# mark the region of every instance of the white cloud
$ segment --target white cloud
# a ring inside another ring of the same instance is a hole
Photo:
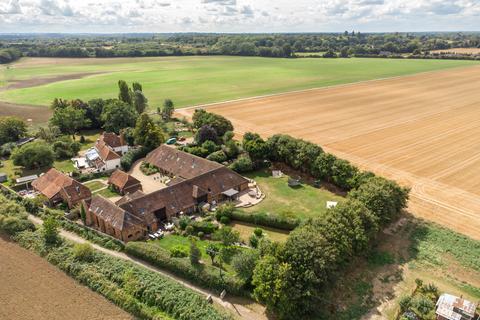
[[[55,0],[41,0],[38,7],[42,13],[42,14],[50,16],[63,16],[70,17],[74,15],[74,13],[70,5],[67,1],[64,1],[60,3]]]
[[[217,32],[300,32],[304,31],[327,32],[348,30],[375,31],[480,30],[480,0],[419,0],[413,1],[395,0],[255,0],[160,0],[0,0],[1,32],[174,32],[178,31]]]
[[[22,10],[18,0],[10,0],[6,5],[4,8],[0,7],[0,14],[22,14]]]

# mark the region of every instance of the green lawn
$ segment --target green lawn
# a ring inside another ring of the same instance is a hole
[[[108,188],[105,189],[101,190],[97,192],[94,192],[95,195],[100,195],[106,198],[115,197],[119,196],[121,195],[113,191]]]
[[[0,168],[0,172],[3,172],[7,174],[9,180],[7,184],[11,185],[10,183],[12,178],[15,179],[21,177],[35,174],[39,175],[49,170],[51,168],[47,167],[38,169],[26,169],[20,166],[14,166],[12,159],[2,161],[3,165],[4,166]],[[53,167],[60,171],[65,172],[72,172],[74,169],[73,162],[68,159],[66,160],[58,161],[54,161]]]
[[[101,130],[85,130],[81,132],[80,132],[76,138],[77,142],[81,138],[79,137],[83,135],[85,139],[85,142],[81,144],[81,150],[86,150],[90,148],[94,145],[96,141],[99,137],[101,132]]]
[[[248,177],[255,180],[259,186],[261,190],[266,196],[264,200],[258,204],[252,207],[243,210],[250,212],[257,212],[270,213],[292,217],[299,217],[303,219],[324,214],[326,211],[326,201],[341,201],[343,198],[332,193],[324,189],[319,189],[303,183],[300,187],[292,188],[288,186],[288,177],[286,176],[279,178],[273,178],[270,170],[263,170],[245,175]]]
[[[159,246],[164,249],[169,250],[174,247],[181,247],[185,248],[188,253],[190,249],[190,241],[188,237],[177,235],[167,235],[161,239],[154,240],[148,242]],[[197,238],[196,243],[201,252],[202,256],[201,258],[205,265],[212,267],[211,260],[210,256],[206,252],[206,247],[211,243],[221,244],[219,242],[210,240],[201,240]],[[233,276],[234,272],[231,266],[227,264],[223,264],[224,269]]]
[[[88,181],[90,182],[85,182],[84,185],[88,187],[92,192],[94,192],[98,190],[107,186],[107,185],[101,182],[97,181]]]
[[[263,230],[263,234],[269,239],[273,241],[281,242],[285,242],[288,236],[289,232],[284,230],[277,229],[261,226],[257,226],[253,224],[242,222],[237,221],[233,221],[230,225],[233,229],[237,230],[240,234],[240,238],[248,244],[249,239],[253,232],[256,228],[260,228]]]
[[[288,59],[249,57],[208,56],[203,57],[185,57],[136,58],[104,59],[57,59],[55,64],[51,63],[35,64],[29,59],[23,59],[9,68],[0,70],[0,81],[12,82],[16,80],[90,72],[99,72],[85,78],[56,82],[40,86],[5,91],[0,93],[0,100],[5,101],[48,106],[55,97],[68,99],[79,98],[85,100],[96,98],[112,98],[117,96],[117,83],[119,79],[141,82],[151,107],[157,108],[165,98],[171,98],[178,107],[281,92],[348,83],[365,80],[404,75],[447,68],[472,65],[478,63],[473,61],[434,60],[364,59],[353,58],[349,59]]]

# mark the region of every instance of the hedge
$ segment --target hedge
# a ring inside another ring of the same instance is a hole
[[[223,272],[223,279],[220,277],[219,272],[208,267],[193,267],[187,258],[173,258],[169,251],[158,246],[143,242],[128,242],[125,248],[126,253],[148,262],[160,268],[165,269],[200,286],[207,288],[219,293],[224,290],[235,295],[244,296],[249,296],[249,294],[244,288],[244,282],[237,278]]]
[[[230,217],[233,221],[234,220],[240,221],[262,226],[275,228],[289,231],[295,229],[300,223],[300,219],[296,218],[284,217],[274,214],[258,213],[248,213],[238,210],[234,210]]]
[[[111,250],[123,251],[125,247],[124,243],[123,243],[117,239],[108,236],[100,232],[86,227],[73,222],[66,219],[60,219],[59,222],[62,228],[68,231],[73,232],[78,235],[94,243]]]
[[[81,261],[75,258],[73,249],[71,244],[67,242],[60,246],[46,249],[38,232],[22,232],[14,238],[22,246],[45,256],[48,261],[90,289],[99,293],[123,309],[142,319],[173,319],[188,320],[192,319],[223,320],[230,318],[226,315],[222,314],[206,301],[205,297],[164,276],[119,258],[109,256],[96,250],[93,262]]]

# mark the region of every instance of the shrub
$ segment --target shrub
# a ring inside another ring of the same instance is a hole
[[[73,254],[74,258],[81,261],[90,262],[94,260],[95,256],[95,252],[91,245],[87,243],[78,243],[74,245],[73,250]]]
[[[227,160],[227,156],[223,150],[218,150],[220,151],[217,151],[210,153],[207,157],[208,160],[213,161],[220,163],[224,162]]]
[[[247,283],[250,283],[253,275],[253,271],[258,260],[260,256],[257,250],[243,250],[234,256],[232,260],[232,266],[238,276]]]
[[[239,173],[241,173],[248,172],[253,170],[253,165],[252,161],[248,155],[243,155],[239,157],[228,167],[231,169]]]
[[[215,224],[209,221],[193,221],[195,222],[191,222],[190,226],[192,227],[195,232],[204,232],[204,234],[210,234],[214,232],[218,229],[218,225]]]
[[[22,219],[18,217],[10,216],[3,218],[2,219],[0,215],[0,229],[7,233],[8,235],[13,236],[21,232],[28,230],[32,231],[36,229],[34,225],[31,221],[24,219]]]
[[[44,220],[43,227],[43,229],[42,229],[45,242],[48,244],[55,244],[60,240],[59,237],[59,230],[58,232],[59,224],[58,222],[54,217],[50,216]]]
[[[233,211],[234,213],[235,207],[233,203],[224,203],[217,207],[216,211],[215,212],[215,216],[218,222],[219,220],[220,222],[221,217],[224,216],[231,218]]]
[[[258,247],[259,239],[255,234],[252,234],[249,238],[249,243],[252,248],[256,248]]]
[[[225,226],[220,229],[216,231],[214,235],[214,239],[220,241],[226,246],[230,246],[237,242],[239,242],[240,236],[238,231],[232,229],[232,228],[228,226]]]
[[[255,236],[260,237],[264,236],[263,235],[263,229],[256,227],[258,228],[255,228],[253,232]]]
[[[183,216],[179,219],[178,224],[179,222],[179,227],[181,230],[185,230],[188,225],[189,225],[191,221],[188,217],[184,216]]]
[[[199,231],[197,235],[199,239],[201,239],[205,236],[204,232],[200,231],[200,233]]]
[[[400,299],[399,304],[400,308],[402,312],[404,312],[410,308],[412,298],[410,297],[412,296],[404,296]]]
[[[190,238],[190,261],[192,265],[198,265],[200,261],[201,256],[201,252],[196,243],[196,240],[192,238],[191,240]]]
[[[221,216],[220,218],[220,222],[223,224],[228,225],[230,222],[230,218],[227,216]]]
[[[194,233],[194,229],[192,225],[188,225],[185,229],[186,234],[191,235]]]
[[[181,246],[175,246],[169,249],[171,258],[172,257],[181,258],[187,257],[189,253],[188,254],[188,250],[185,247]]]

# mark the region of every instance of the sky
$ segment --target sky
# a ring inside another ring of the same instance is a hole
[[[480,31],[480,0],[240,0],[70,0],[0,0],[0,33],[119,33],[152,32],[157,33],[180,32],[342,32],[346,30],[366,32],[463,31]]]

